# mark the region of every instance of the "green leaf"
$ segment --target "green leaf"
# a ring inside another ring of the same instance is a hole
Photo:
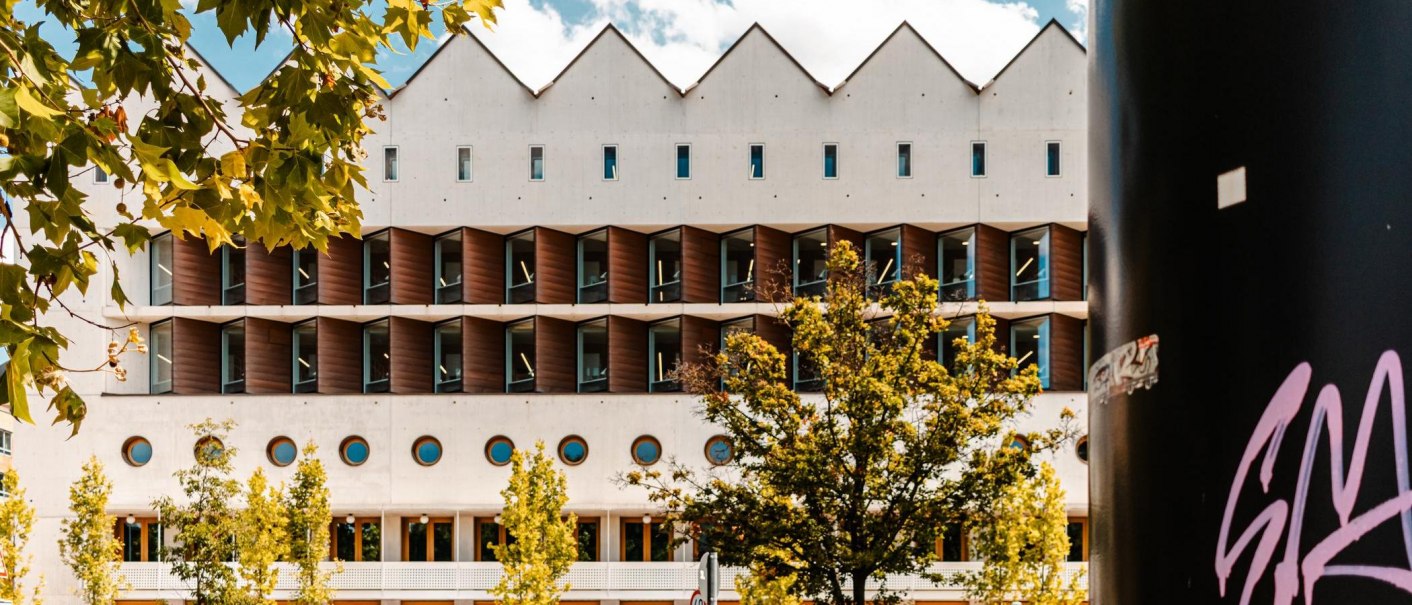
[[[27,400],[26,387],[26,382],[30,373],[29,346],[33,339],[27,339],[15,345],[10,355],[10,361],[6,371],[6,393],[12,412],[16,419],[30,424],[34,423]]]
[[[51,119],[57,116],[64,115],[64,112],[53,109],[47,106],[33,96],[28,87],[20,86],[15,89],[15,100],[20,109],[24,110],[25,112],[44,119]]]
[[[0,128],[13,129],[18,123],[19,112],[16,99],[16,94],[17,88],[5,88],[0,90]]]

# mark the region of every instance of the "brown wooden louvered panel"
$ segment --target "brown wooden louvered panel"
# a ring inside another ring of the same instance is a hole
[[[612,303],[625,304],[644,304],[648,299],[648,237],[644,234],[618,227],[609,227],[607,235],[609,266],[608,301]]]
[[[719,349],[720,335],[719,322],[703,318],[691,316],[682,316],[681,321],[682,345],[682,357],[684,365],[709,363],[713,354]]]
[[[505,300],[505,241],[503,235],[464,227],[462,231],[464,301],[471,304],[503,304]]]
[[[322,317],[316,319],[318,357],[317,362],[317,393],[357,393],[362,392],[363,377],[362,372],[362,327],[359,323]],[[322,265],[320,269],[322,280]]]
[[[923,274],[935,278],[937,273],[937,245],[936,234],[928,230],[912,225],[903,224],[900,229],[903,258],[904,277],[909,278],[919,274]]]
[[[988,301],[1008,301],[1010,297],[1010,273],[1009,234],[999,229],[986,225],[976,225],[976,290],[977,298]]]
[[[1050,316],[1050,349],[1049,353],[1050,373],[1049,391],[1082,391],[1083,377],[1083,321],[1066,315],[1054,314]]]
[[[173,265],[172,300],[174,305],[221,305],[221,271],[220,254],[210,252],[204,239],[188,235],[179,239],[174,232],[173,237]]]
[[[535,230],[535,283],[536,302],[544,304],[571,304],[576,302],[577,265],[576,260],[576,239],[573,235],[538,226]]]
[[[317,283],[318,303],[336,305],[357,305],[362,303],[363,275],[363,241],[348,234],[340,237],[328,239],[328,253],[319,255]]]
[[[571,393],[577,391],[576,372],[576,326],[573,322],[541,316],[536,316],[535,321],[535,391],[543,393]]]
[[[505,391],[505,358],[506,352],[505,327],[503,323],[477,317],[462,317],[463,372],[463,391],[470,393],[493,393]]]
[[[839,243],[845,241],[851,244],[855,252],[861,254],[863,249],[863,235],[857,231],[836,225],[829,225],[827,228],[827,235],[830,251]]]
[[[284,246],[271,250],[257,242],[248,244],[245,254],[246,272],[245,296],[247,305],[287,305],[292,303],[292,259],[291,248]]]
[[[1051,225],[1050,254],[1051,295],[1054,300],[1067,301],[1082,300],[1083,289],[1082,276],[1082,237],[1080,232],[1064,225]]]
[[[181,317],[172,319],[172,352],[173,356],[172,371],[172,392],[176,394],[220,393],[220,362],[221,325]]]
[[[792,235],[779,230],[758,225],[754,230],[754,236],[757,273],[756,280],[756,301],[792,300],[792,273],[791,269],[792,257]]]
[[[251,394],[277,394],[290,393],[292,388],[292,333],[290,324],[255,318],[244,319],[245,326],[245,360],[246,368],[245,391]]]
[[[645,392],[647,385],[647,322],[614,316],[608,318],[607,324],[608,336],[608,391],[616,393]]]
[[[682,301],[689,303],[720,303],[720,239],[718,234],[694,227],[684,226],[681,230],[681,241],[683,260],[682,291]]]
[[[389,321],[390,369],[390,391],[397,394],[428,393],[433,392],[433,334],[434,328],[433,324],[400,317],[391,317]]]
[[[432,304],[434,300],[434,245],[432,236],[394,227],[390,232],[389,240],[391,273],[391,303],[396,304]]]

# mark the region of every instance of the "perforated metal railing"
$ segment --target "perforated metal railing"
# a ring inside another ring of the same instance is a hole
[[[455,592],[484,593],[498,582],[503,568],[497,563],[474,562],[382,562],[378,563],[343,563],[331,580],[336,590],[363,594],[380,593],[386,596],[433,591],[441,593]],[[685,599],[697,586],[697,563],[660,563],[612,562],[574,564],[564,579],[574,592],[633,593],[678,593]],[[979,570],[980,563],[936,563],[927,569],[929,575],[941,576],[944,580],[938,584],[922,574],[892,575],[883,583],[888,589],[916,593],[960,590],[962,586],[955,579],[959,574]],[[128,584],[130,593],[183,593],[190,588],[173,574],[169,563],[121,563],[120,569]],[[297,586],[297,569],[291,564],[276,564],[280,571],[275,597],[288,596]],[[734,591],[736,578],[745,570],[723,567],[721,582],[722,591]],[[1086,570],[1087,564],[1070,563],[1065,573],[1070,576]],[[324,568],[330,571],[337,569],[334,563],[325,563]]]

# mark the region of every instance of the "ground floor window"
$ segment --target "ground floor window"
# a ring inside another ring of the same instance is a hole
[[[355,562],[372,562],[381,561],[381,521],[375,518],[355,518],[350,523],[346,518],[335,523],[330,533],[331,541],[331,555],[335,560]]]

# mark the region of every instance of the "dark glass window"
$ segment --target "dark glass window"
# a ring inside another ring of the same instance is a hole
[[[313,392],[317,389],[318,363],[317,328],[315,323],[311,321],[297,325],[293,329],[293,387],[294,392]]]
[[[222,354],[221,373],[222,393],[240,393],[245,391],[245,328],[242,320],[225,325],[222,329]]]
[[[749,302],[755,300],[755,268],[754,229],[745,229],[723,236],[721,240],[722,270],[722,303],[741,302]]]
[[[974,177],[981,177],[986,176],[986,142],[972,142],[971,147],[971,175]]]
[[[941,278],[940,291],[941,301],[961,301],[974,299],[976,295],[975,268],[975,228],[966,228],[942,234],[938,239],[939,243],[940,274]]]
[[[506,246],[507,303],[513,304],[533,302],[535,298],[535,235],[532,230],[507,238]]]
[[[243,238],[236,237],[236,244],[226,244],[221,247],[222,279],[222,305],[237,305],[245,303],[245,251]]]
[[[824,379],[818,365],[809,355],[796,350],[792,356],[793,365],[794,391],[809,393],[822,391],[824,386]]]
[[[1018,361],[1017,370],[1021,370],[1031,365],[1037,365],[1042,388],[1049,389],[1050,354],[1049,349],[1049,317],[1041,317],[1016,321],[1011,324],[1011,353]]]
[[[578,550],[578,561],[585,562],[599,561],[599,538],[600,524],[597,519],[579,519],[576,530]]]
[[[312,304],[317,302],[318,298],[317,288],[318,274],[318,251],[313,248],[306,248],[293,251],[293,280],[294,304]]]
[[[372,519],[355,519],[353,523],[342,521],[336,523],[333,532],[335,558],[340,561],[365,562],[374,562],[381,561],[381,528],[380,521]]]
[[[644,523],[640,521],[624,521],[623,526],[623,561],[647,561],[662,562],[670,560],[670,529],[666,524],[657,522],[649,523]]]
[[[389,232],[384,231],[364,239],[364,293],[363,300],[364,304],[387,304],[390,299],[390,251]]]
[[[613,181],[618,180],[618,157],[617,153],[618,149],[616,145],[606,145],[602,147],[603,171],[603,179]]]
[[[827,227],[796,235],[793,240],[794,269],[793,274],[795,296],[822,296],[826,290],[828,249]]]
[[[399,177],[398,147],[384,147],[384,180],[389,181],[397,181]]]
[[[675,372],[680,363],[682,351],[681,328],[681,318],[674,318],[652,324],[649,328],[649,392],[672,392],[681,390],[681,385],[675,378]]]
[[[377,392],[388,392],[390,385],[390,336],[388,322],[384,320],[365,325],[363,342],[364,346],[363,364],[364,372],[364,392],[372,393]]]
[[[150,300],[152,305],[164,305],[172,303],[172,293],[174,257],[174,246],[172,234],[169,232],[153,237],[149,244],[151,285]]]
[[[1066,561],[1073,562],[1080,562],[1088,560],[1087,544],[1087,521],[1080,519],[1072,520],[1067,524],[1066,531],[1070,544],[1070,550]]]
[[[940,562],[960,562],[968,559],[965,549],[964,530],[961,523],[952,523],[946,525],[942,530],[938,542],[937,555]]]
[[[156,562],[160,560],[159,556],[163,538],[163,526],[154,519],[134,519],[132,523],[128,523],[126,519],[120,518],[117,521],[122,549],[122,562]]]
[[[436,302],[440,304],[457,303],[462,302],[462,288],[463,274],[461,233],[457,231],[439,237],[436,241],[435,247],[436,293]]]
[[[406,561],[417,561],[440,562],[453,560],[453,528],[451,519],[430,519],[426,524],[412,518],[406,521],[404,527],[404,551]]]
[[[872,297],[877,297],[887,293],[899,278],[901,273],[902,255],[900,243],[900,229],[895,228],[869,234],[865,241],[865,259],[867,270],[868,294]]]
[[[912,175],[912,159],[911,154],[912,148],[911,143],[898,143],[897,148],[897,177],[902,178],[910,178]]]
[[[1050,259],[1050,231],[1047,226],[1011,235],[1011,291],[1013,301],[1022,301],[1046,299],[1050,297],[1049,265]]]
[[[457,147],[457,182],[468,182],[472,180],[472,147],[466,146]]]
[[[823,147],[823,177],[826,179],[834,179],[838,177],[838,146],[835,144],[825,144]]]
[[[765,176],[765,171],[764,144],[752,144],[749,148],[750,170],[750,179],[763,179]]]
[[[691,176],[691,146],[688,144],[678,144],[676,147],[676,179],[689,179]]]
[[[462,320],[454,319],[437,326],[434,335],[434,349],[436,357],[435,380],[435,392],[459,392],[462,388],[463,355],[462,342]]]
[[[1061,176],[1061,143],[1056,141],[1046,142],[1046,176]]]
[[[652,236],[649,246],[651,280],[650,287],[649,302],[657,303],[678,301],[681,297],[682,252],[681,245],[681,231],[678,229]]]
[[[150,369],[151,376],[150,380],[151,392],[155,394],[171,392],[173,385],[173,354],[172,325],[170,320],[151,325],[149,332],[150,353],[151,353]]]
[[[955,370],[954,366],[957,349],[955,343],[958,338],[965,339],[966,342],[975,342],[975,320],[973,316],[951,319],[946,329],[939,333],[938,361],[949,369]]]
[[[579,303],[595,303],[607,301],[609,275],[607,233],[605,229],[578,237],[577,246],[579,284],[577,299]]]
[[[534,382],[535,374],[534,364],[535,358],[535,336],[533,319],[508,325],[506,339],[507,351],[506,364],[507,392],[532,392],[535,386]]]
[[[540,181],[544,180],[545,163],[544,154],[544,148],[541,146],[530,146],[530,181]]]
[[[607,390],[608,382],[608,337],[605,320],[597,320],[582,324],[578,328],[578,365],[579,369],[578,392],[599,392]]]

